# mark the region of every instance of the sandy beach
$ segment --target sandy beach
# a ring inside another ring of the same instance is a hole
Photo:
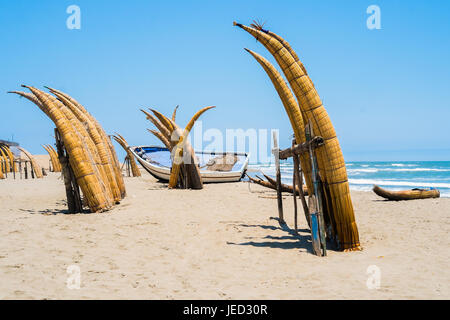
[[[328,250],[328,257],[316,257],[311,252],[310,238],[302,211],[300,211],[300,237],[293,233],[293,201],[290,195],[284,194],[285,217],[289,228],[282,228],[277,220],[277,205],[274,192],[245,182],[226,184],[207,184],[203,190],[167,190],[166,185],[158,182],[145,171],[141,178],[125,178],[128,195],[122,203],[107,213],[66,215],[64,186],[59,174],[50,173],[44,179],[22,180],[9,178],[0,182],[0,238],[0,299],[446,299],[450,298],[450,272],[447,268],[449,259],[450,199],[446,198],[395,202],[384,201],[371,192],[353,192],[352,195],[363,251],[346,253]],[[81,285],[79,289],[68,289],[68,266],[79,266]],[[379,289],[368,289],[368,266],[376,265],[381,273]]]

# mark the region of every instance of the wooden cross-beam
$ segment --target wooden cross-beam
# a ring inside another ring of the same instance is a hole
[[[299,155],[302,153],[309,152],[310,145],[313,149],[314,148],[318,147],[324,144],[324,140],[321,136],[316,136],[309,141],[308,141],[301,144],[294,145],[293,147],[282,150],[279,151],[279,159],[284,160],[290,157],[293,157],[293,155]]]

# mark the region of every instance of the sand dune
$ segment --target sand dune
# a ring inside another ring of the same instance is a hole
[[[58,174],[51,173],[42,180],[0,180],[0,298],[5,299],[273,299],[328,299],[332,298],[355,299],[450,299],[450,272],[447,267],[449,259],[450,199],[433,199],[404,202],[386,202],[372,193],[352,192],[363,251],[348,253],[329,251],[328,257],[320,258],[313,255],[303,215],[300,215],[300,236],[295,236],[290,228],[281,228],[277,220],[277,206],[274,192],[246,183],[220,184],[207,184],[204,190],[167,190],[165,184],[158,183],[145,172],[141,178],[126,178],[128,197],[118,206],[108,213],[66,215],[63,183]],[[381,272],[380,289],[367,289],[367,268],[372,265],[377,266]],[[81,289],[68,289],[68,266],[80,267]],[[289,195],[285,195],[284,205],[287,223],[292,229],[293,201]]]

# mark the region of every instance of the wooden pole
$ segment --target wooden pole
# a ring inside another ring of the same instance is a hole
[[[300,198],[301,200],[304,213],[308,226],[310,226],[310,211],[307,204],[305,196],[306,196],[305,191],[304,193],[303,187],[300,191],[299,189],[300,194]],[[299,169],[300,161],[299,156],[297,155],[293,157],[295,158],[293,159],[297,158],[297,168],[296,172],[297,176],[297,182],[298,180],[300,184],[303,184],[303,174],[302,170]]]
[[[130,177],[131,177],[131,167],[130,160],[128,156],[128,154],[125,159],[126,165],[127,176]]]
[[[19,161],[18,164],[19,162],[19,167],[20,179],[22,179],[22,162],[20,159]]]
[[[69,162],[69,159],[64,147],[63,142],[60,136],[59,132],[55,127],[55,137],[58,156],[62,169],[62,174],[64,179],[68,208],[69,213],[77,213],[82,212],[82,206],[81,197],[78,185],[74,174]]]
[[[35,178],[34,167],[32,162],[30,160],[30,170],[32,179],[33,179]]]
[[[281,184],[281,179],[280,164],[279,153],[278,140],[277,136],[276,131],[273,131],[273,145],[274,147],[272,151],[274,155],[275,159],[276,174],[277,190],[277,199],[279,218],[279,222],[281,223],[285,223],[283,213],[282,197]]]
[[[27,168],[28,161],[25,161],[24,173],[25,179],[28,179],[28,166]]]
[[[318,170],[317,161],[313,147],[310,143],[309,149],[312,171],[312,178],[314,189],[314,198],[315,202],[316,212],[314,212],[314,217],[311,213],[311,228],[313,239],[313,245],[315,241],[315,237],[314,232],[318,232],[319,242],[319,252],[316,252],[317,255],[326,255],[326,240],[324,224],[323,215],[322,196],[320,188],[320,178]],[[306,127],[305,132],[306,140],[311,141],[314,136],[313,127],[310,120]],[[315,221],[312,220],[317,218],[317,226],[315,225]],[[318,230],[312,230],[316,228]]]
[[[0,170],[4,173],[6,178],[7,178],[6,170],[6,166],[3,160],[1,160],[0,163]]]
[[[298,159],[294,154],[293,161],[294,159],[293,168],[293,190],[294,210],[294,229],[297,234],[298,232],[298,222],[297,220],[298,216],[297,201],[296,186],[298,186],[301,190],[302,186],[301,182],[297,180],[298,163]],[[292,146],[296,145],[295,144],[295,138],[292,142]]]

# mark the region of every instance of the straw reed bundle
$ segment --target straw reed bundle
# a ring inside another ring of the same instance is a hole
[[[384,189],[374,184],[373,190],[377,195],[386,199],[394,201],[409,200],[421,199],[434,198],[439,198],[440,194],[439,190],[433,188],[429,189],[413,188],[415,189],[396,191],[392,191]]]
[[[34,103],[53,121],[60,135],[68,156],[70,166],[73,171],[76,180],[83,193],[86,203],[92,212],[104,211],[110,209],[114,203],[119,202],[125,195],[125,188],[122,177],[117,174],[120,170],[115,152],[109,139],[99,123],[89,114],[85,108],[68,95],[55,89],[48,88],[56,97],[30,86],[22,86],[29,89],[31,93],[11,91],[28,99]],[[55,170],[61,170],[61,165],[55,150],[50,146],[43,147],[49,152]]]
[[[78,132],[78,128],[74,126],[75,122],[73,119],[68,119],[69,113],[65,112],[67,108],[52,96],[33,87],[25,86],[33,93],[40,102],[42,110],[46,113],[55,124],[60,134],[66,150],[69,156],[69,163],[73,170],[76,180],[82,191],[87,204],[92,212],[104,211],[111,208],[112,204],[105,191],[105,185],[98,171],[94,161],[92,152],[90,151],[85,138],[82,134]]]
[[[105,160],[105,150],[106,152],[106,156],[108,163],[112,166],[115,183],[111,181],[110,177],[108,181],[111,186],[112,190],[115,190],[114,185],[116,185],[119,190],[121,200],[126,196],[126,190],[118,159],[113,145],[109,137],[96,119],[88,112],[84,106],[68,94],[50,87],[45,87],[47,88],[60,99],[63,97],[65,102],[71,109],[73,113],[75,109],[73,106],[79,109],[80,113],[76,113],[78,118],[81,114],[91,121],[87,122],[89,123],[83,122],[84,125],[87,124],[90,131],[93,131],[92,127],[94,126],[102,141],[106,150],[101,149],[103,148],[99,143],[98,137],[95,139],[97,147],[100,148],[100,157]],[[96,136],[95,131],[89,134]],[[114,195],[117,191],[113,191]],[[117,199],[117,195],[113,198]],[[107,174],[111,175],[107,171]]]
[[[95,144],[88,132],[87,129],[75,116],[61,101],[54,98],[53,96],[49,95],[49,99],[53,99],[54,103],[58,106],[60,111],[65,115],[66,119],[70,122],[77,133],[81,138],[86,148],[85,150],[88,157],[94,165],[94,169],[96,174],[100,176],[99,182],[107,202],[111,207],[113,203],[120,201],[120,199],[118,200],[114,199],[113,192],[108,183],[108,179],[105,168],[102,163]]]
[[[49,154],[51,163],[53,168],[53,172],[61,172],[61,165],[55,150],[49,145],[42,145],[42,146],[47,152]]]
[[[11,166],[11,172],[18,172],[18,168],[15,162],[14,161],[14,156],[10,149],[7,145],[2,145],[4,146],[1,146],[6,153],[9,159]]]
[[[291,91],[281,75],[271,63],[260,55],[248,49],[244,49],[254,57],[267,73],[275,88],[281,100],[286,112],[287,113],[295,136],[296,142],[298,144],[304,143],[306,141],[303,122],[303,119],[300,108]],[[304,173],[307,186],[309,190],[313,190],[311,179],[311,165],[308,154],[304,153],[300,154],[301,162],[301,168]]]
[[[172,118],[172,122],[173,120],[175,123],[176,118],[177,110],[179,107],[179,105],[177,105],[174,109],[172,116],[171,120]]]
[[[31,162],[32,168],[35,174],[36,178],[43,178],[42,168],[41,170],[41,168],[32,155],[28,151],[21,147],[17,147],[29,160]]]
[[[194,150],[187,139],[188,135],[196,121],[204,112],[214,107],[212,106],[204,108],[197,112],[189,122],[184,131],[175,123],[176,113],[179,106],[175,106],[171,119],[154,109],[150,109],[154,116],[142,109],[140,110],[145,114],[147,119],[151,121],[159,131],[147,129],[153,134],[171,151],[172,163],[171,175],[169,181],[169,188],[175,188],[180,184],[178,180],[182,181],[181,185],[186,188],[201,189],[203,184]],[[188,159],[187,163],[184,159]]]
[[[57,171],[55,172],[61,172],[62,168],[57,152],[51,145],[47,145],[47,148],[48,146],[50,152],[52,153],[55,160],[55,162],[57,166]]]
[[[175,188],[177,187],[180,176],[183,177],[184,173],[187,175],[187,181],[185,181],[185,187],[196,189],[204,188],[194,151],[187,138],[188,135],[196,121],[203,113],[212,108],[214,108],[214,106],[205,107],[198,111],[191,119],[183,131],[174,121],[178,105],[175,109],[171,120],[156,110],[150,109],[154,114],[158,120],[155,119],[145,112],[147,115],[147,119],[151,120],[160,131],[164,137],[168,137],[172,158],[172,164],[171,175],[169,179],[169,188]],[[189,163],[185,163],[184,159],[189,159]]]
[[[166,136],[165,136],[160,132],[156,130],[148,129],[147,130],[160,140],[165,146],[167,148],[170,150],[171,150],[172,146]]]
[[[169,150],[173,149],[172,148],[171,137],[171,133],[169,129],[163,124],[154,116],[146,111],[142,109],[140,109],[146,116],[147,119],[152,122],[159,131],[163,137],[169,141],[169,146],[170,144]]]
[[[181,166],[183,162],[183,150],[188,150],[187,148],[185,149],[185,144],[188,143],[187,138],[197,119],[205,112],[210,109],[215,108],[215,106],[209,106],[203,108],[196,113],[191,119],[180,136],[176,146],[173,154],[174,156],[171,173],[169,181],[169,188],[175,188],[177,184]],[[192,148],[190,152],[191,157],[194,161],[193,165],[197,168],[195,161],[195,155]]]
[[[0,154],[0,172],[1,174],[0,179],[4,179],[6,177],[4,177],[3,173],[7,173],[6,167],[5,160],[1,153]]]
[[[0,147],[0,158],[2,162],[2,166],[5,173],[11,172],[11,168],[9,156],[7,154],[3,149],[4,148]]]
[[[56,97],[66,106],[84,128],[86,130],[79,130],[86,133],[85,137],[90,143],[91,148],[98,158],[100,169],[103,177],[108,183],[108,189],[111,193],[114,202],[118,203],[122,199],[120,190],[118,186],[115,176],[114,166],[108,153],[109,148],[107,144],[102,138],[97,128],[93,123],[91,119],[63,95],[58,92],[53,92]]]
[[[6,178],[4,174],[3,173],[4,168],[3,167],[3,160],[1,156],[0,157],[0,179],[4,179]]]
[[[360,250],[359,236],[350,195],[344,159],[336,135],[334,128],[315,88],[304,67],[299,60],[297,55],[293,56],[294,51],[288,43],[280,37],[261,29],[253,28],[234,22],[234,25],[239,27],[251,34],[270,52],[280,66],[296,97],[301,111],[304,125],[311,120],[313,127],[314,133],[323,137],[325,141],[324,146],[316,150],[320,175],[323,181],[326,209],[331,219],[330,223],[339,247],[344,250]],[[301,124],[296,122],[295,126],[300,128]]]
[[[132,152],[130,151],[129,146],[126,140],[120,134],[116,133],[116,134],[112,136],[115,141],[119,143],[126,152],[129,160],[130,161],[131,169],[133,177],[140,177],[141,173],[137,165]]]

